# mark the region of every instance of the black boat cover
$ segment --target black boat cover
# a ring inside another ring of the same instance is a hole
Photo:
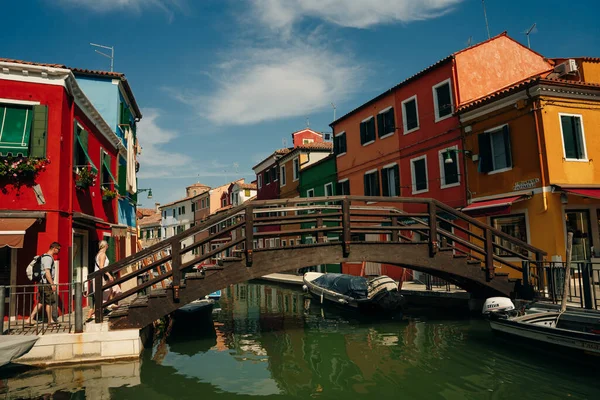
[[[313,283],[322,288],[331,290],[343,295],[358,299],[365,299],[368,295],[368,288],[367,279],[363,277],[349,275],[345,274],[327,273],[314,280]]]

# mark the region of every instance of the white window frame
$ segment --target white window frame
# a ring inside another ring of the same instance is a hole
[[[411,177],[411,185],[412,195],[416,194],[425,193],[429,191],[429,181],[427,163],[427,155],[423,155],[418,157],[410,159]],[[415,173],[414,162],[422,159],[426,160],[425,161],[425,178],[427,188],[422,190],[416,190],[416,178]]]
[[[345,179],[341,179],[336,182],[339,184],[350,180],[348,179],[350,178],[343,178]],[[339,194],[337,195],[341,195],[343,194]],[[351,194],[347,194],[345,195],[349,195]]]
[[[435,121],[436,123],[444,120],[453,116],[453,109],[454,105],[453,100],[451,79],[449,78],[441,82],[440,82],[432,87],[435,115]],[[446,84],[448,84],[450,96],[451,110],[450,114],[443,117],[439,117],[439,109],[438,102],[437,93],[436,89]]]
[[[332,183],[328,183],[324,185],[324,194],[327,198],[327,195],[328,197],[327,190],[328,185],[331,189],[331,196],[333,196],[333,185]]]
[[[396,162],[394,162],[383,166],[381,169],[381,173],[382,183],[383,183],[384,174],[384,170],[388,170],[391,169],[397,165],[399,164]],[[400,193],[399,193],[394,196],[389,196],[392,197],[400,197]],[[381,192],[381,196],[383,196],[383,186],[382,184]],[[395,184],[394,182],[394,190],[396,189]],[[398,170],[398,174],[400,175],[400,170]],[[388,183],[388,191],[389,189],[389,181]],[[400,179],[400,176],[398,176],[398,179]],[[397,188],[400,190],[401,190],[401,188]]]
[[[418,107],[418,102],[417,95],[413,95],[413,96],[406,99],[401,102],[402,112],[403,130],[403,134],[405,135],[416,131],[420,129],[420,123]],[[406,115],[405,104],[413,100],[414,100],[415,102],[415,106],[417,118],[417,127],[414,128],[410,130],[407,129],[407,122]]]
[[[344,155],[347,153],[347,136],[346,139],[346,151],[343,153],[338,154],[337,153],[336,158]],[[338,137],[339,136],[344,135],[346,134],[345,130],[334,135],[334,137]]]
[[[286,174],[285,176],[286,170],[285,165],[281,165],[280,168],[280,185],[281,187],[286,186]]]
[[[379,170],[376,168],[375,168],[365,172],[363,175],[363,183],[364,181],[364,176],[375,174],[377,179],[377,184],[379,191],[378,197],[379,196],[381,196],[381,188],[382,190],[379,180]],[[364,192],[364,188],[363,186],[363,190]],[[367,203],[371,203],[373,202],[369,202]],[[373,196],[376,197],[378,196]]]
[[[394,126],[394,130],[390,132],[385,133],[384,135],[379,137],[380,140],[394,135],[396,129]],[[378,115],[386,113],[392,109],[393,109],[393,106],[388,106],[388,107],[380,111],[379,111]],[[394,121],[396,121],[396,117],[394,114]],[[379,129],[379,127],[376,128]]]
[[[458,146],[456,145],[454,146],[448,147],[439,151],[440,180],[440,188],[443,189],[455,187],[460,186],[461,182],[460,165],[460,160],[458,156]],[[457,170],[458,182],[450,184],[446,184],[445,170],[444,167],[445,161],[444,156],[446,152],[452,150],[456,150],[457,157],[456,158],[456,166]]]
[[[307,192],[307,198],[314,197],[315,197],[314,194],[314,189],[308,189]],[[309,196],[309,193],[312,193],[312,196]]]
[[[511,165],[512,166],[499,169],[495,169],[487,173],[487,175],[491,175],[504,172],[509,171],[513,169],[513,165],[512,154],[511,156]],[[502,124],[491,129],[485,130],[484,133],[487,133],[496,131],[501,130],[504,126],[508,126],[508,124]],[[495,164],[494,159],[495,158],[494,153],[493,141],[492,140],[490,136],[490,142],[492,157],[492,163],[494,168],[495,168]],[[510,136],[509,139],[510,141]]]
[[[563,152],[563,160],[570,162],[589,162],[585,137],[583,121],[583,116],[580,114],[562,113],[558,113],[559,122],[561,133],[561,140]],[[564,136],[561,118],[562,116],[575,117],[579,117],[580,121],[582,141],[584,157],[583,159],[575,159],[566,157],[566,152],[564,140]]]
[[[374,119],[373,124],[375,127],[374,135],[374,139],[363,144],[361,145],[364,147],[374,143],[377,136],[377,131],[376,133],[377,128],[376,127],[376,123],[373,116],[369,116],[369,117],[361,121],[361,125],[362,124],[369,121],[369,120]]]
[[[299,157],[295,157],[292,161],[293,169],[293,180],[294,182],[299,180],[300,164]],[[298,162],[296,165],[296,161]],[[295,166],[298,165],[297,167]]]
[[[287,241],[286,239],[282,239],[281,241],[282,247],[287,247]]]
[[[261,189],[262,187],[262,173],[263,172],[259,173],[257,177],[258,189]]]

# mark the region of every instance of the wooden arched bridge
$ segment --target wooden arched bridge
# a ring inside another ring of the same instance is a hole
[[[95,291],[95,321],[102,322],[103,309],[112,304],[128,299],[128,305],[123,305],[108,315],[112,329],[143,327],[188,303],[229,285],[260,277],[270,273],[323,264],[368,261],[396,265],[428,273],[450,281],[479,297],[513,294],[517,280],[509,278],[506,269],[521,270],[522,262],[538,262],[544,260],[545,252],[474,219],[436,200],[411,198],[342,196],[337,197],[300,198],[251,202],[212,217],[173,237],[169,238],[90,275],[96,286],[105,290],[117,284],[130,288],[110,301],[102,304],[102,290]],[[102,273],[107,270],[119,278],[102,286]]]

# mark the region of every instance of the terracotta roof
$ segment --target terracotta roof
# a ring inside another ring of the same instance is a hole
[[[241,183],[243,184],[239,184],[240,189],[249,190],[257,190],[257,184],[255,183]]]
[[[254,166],[253,165],[252,169],[258,168],[257,167],[270,158],[274,156],[282,156],[288,154],[291,150],[292,152],[293,148],[282,148],[276,150],[264,159],[262,160]]]
[[[136,213],[136,218],[138,218],[138,219],[150,216],[155,214],[158,212],[153,208],[137,208]]]
[[[129,98],[136,114],[141,118],[142,114],[137,103],[130,86],[124,73],[105,71],[84,69],[80,68],[72,68],[62,64],[57,64],[41,63],[14,59],[0,58],[0,62],[7,62],[19,64],[42,66],[54,68],[70,69],[74,74],[94,76],[100,76],[120,79]]]
[[[161,210],[165,208],[173,205],[187,200],[191,200],[191,199],[199,196],[202,194],[196,194],[198,195],[187,196],[178,200],[172,202],[159,206],[159,210],[160,208]]]
[[[507,96],[513,93],[539,83],[545,83],[574,88],[600,88],[600,84],[594,83],[575,81],[553,78],[548,78],[538,75],[538,76],[526,79],[510,86],[504,88],[490,95],[479,98],[458,108],[457,112],[462,113]]]
[[[307,150],[331,150],[333,147],[333,143],[329,142],[311,142],[313,143],[308,143],[302,144],[296,147],[293,151],[298,150],[296,149]]]
[[[228,210],[232,208],[232,205],[228,205],[223,207],[222,207],[218,209],[214,212],[214,214],[222,212]]]
[[[141,227],[159,225],[162,219],[162,215],[158,212],[157,214],[143,218],[143,219],[137,221],[138,226]]]

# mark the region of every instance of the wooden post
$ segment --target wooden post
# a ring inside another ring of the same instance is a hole
[[[434,202],[430,201],[428,204],[429,212],[429,229],[430,227],[429,236],[429,247],[430,257],[434,257],[436,255],[437,251],[438,244],[437,239],[437,207]]]
[[[102,323],[103,319],[103,295],[102,285],[103,287],[102,278],[102,274],[100,274],[95,277],[94,282],[94,297],[95,319],[95,323]]]
[[[580,267],[579,269],[582,277],[582,288],[583,300],[585,309],[594,309],[592,291],[593,289],[591,277],[592,269],[591,263],[587,262],[579,263]]]
[[[253,207],[254,206],[248,205],[245,212],[245,243],[246,263],[246,267],[252,267],[253,238],[253,222],[254,218]]]
[[[171,252],[172,280],[173,298],[175,302],[179,302],[179,296],[181,276],[181,245],[179,239],[173,239],[171,242]]]
[[[561,306],[560,313],[566,312],[567,303],[567,299],[568,293],[570,286],[570,278],[571,264],[572,252],[573,232],[568,232],[567,238],[566,259],[566,265],[564,283],[563,292],[561,302]]]
[[[399,240],[399,231],[396,229],[394,229],[391,234],[392,242],[398,242]],[[392,216],[391,219],[391,226],[395,228],[398,227],[398,219],[396,216]]]
[[[350,220],[350,201],[347,197],[342,200],[342,234],[343,256],[348,257],[350,250],[351,233]]]
[[[322,211],[320,208],[317,213],[318,215],[316,221],[316,227],[317,229],[323,227],[323,224]],[[316,241],[317,243],[321,243],[322,239],[322,234],[324,234],[320,231],[318,231],[317,234]]]
[[[493,241],[492,230],[486,227],[485,232],[485,253],[486,275],[486,281],[491,281],[494,277],[495,274],[494,269],[494,260],[493,255],[494,257]]]

